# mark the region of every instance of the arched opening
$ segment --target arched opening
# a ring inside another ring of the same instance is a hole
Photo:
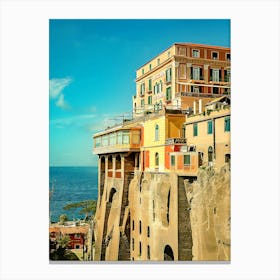
[[[112,188],[110,192],[109,199],[109,201],[107,202],[112,203],[113,199],[114,194],[115,196],[116,190],[115,188]]]
[[[121,169],[121,156],[119,155],[117,155],[115,160],[116,162],[116,169]]]
[[[111,154],[108,158],[108,169],[112,169],[113,167],[113,162],[112,164],[113,159],[112,161],[112,156]]]
[[[208,151],[208,163],[212,163],[213,161],[213,150],[212,146],[209,146]]]
[[[164,261],[174,261],[174,256],[172,248],[168,245],[166,245],[164,249]]]
[[[101,157],[100,158],[100,168],[101,172],[105,172],[105,157],[103,156]]]

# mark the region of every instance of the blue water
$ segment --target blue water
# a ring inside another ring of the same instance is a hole
[[[98,172],[97,167],[50,167],[49,174],[49,187],[52,191],[52,186],[55,186],[50,199],[50,216],[52,222],[58,222],[60,214],[66,214],[69,220],[78,219],[82,219],[85,217],[77,212],[81,209],[73,210],[63,210],[63,207],[68,204],[86,200],[97,200],[98,192]]]

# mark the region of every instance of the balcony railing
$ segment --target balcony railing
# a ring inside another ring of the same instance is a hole
[[[187,139],[185,138],[168,138],[167,140],[166,138],[165,144],[167,145],[182,144],[187,144]]]
[[[204,93],[190,92],[189,92],[179,92],[174,95],[177,97],[187,96],[200,97],[220,97],[223,95],[221,94]],[[226,93],[229,94],[231,93]],[[225,92],[224,94],[226,94]]]

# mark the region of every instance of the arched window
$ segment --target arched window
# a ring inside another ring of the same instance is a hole
[[[157,153],[155,153],[155,166],[158,167],[159,165],[159,154]]]
[[[155,141],[159,141],[159,126],[157,123],[155,126]]]

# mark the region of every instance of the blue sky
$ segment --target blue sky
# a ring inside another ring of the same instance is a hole
[[[50,147],[50,166],[88,166],[97,164],[97,157],[92,154],[92,135],[108,126],[120,121],[119,116],[132,111],[132,97],[135,93],[135,71],[143,64],[176,42],[189,42],[230,47],[230,20],[176,20],[50,20],[49,62],[49,75],[50,85],[49,89]]]

